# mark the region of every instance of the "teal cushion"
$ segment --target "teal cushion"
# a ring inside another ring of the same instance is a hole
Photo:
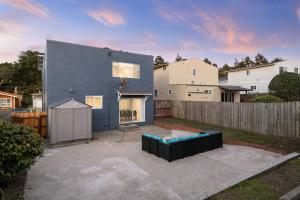
[[[161,137],[153,134],[148,133],[144,133],[143,135],[150,138],[158,140],[161,140]]]
[[[209,136],[209,134],[207,133],[202,133],[204,132],[198,134],[200,138],[201,137]]]

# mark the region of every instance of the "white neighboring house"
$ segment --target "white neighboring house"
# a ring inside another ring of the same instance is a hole
[[[219,84],[224,85],[237,85],[246,88],[251,89],[250,93],[269,93],[268,86],[272,79],[277,75],[284,72],[289,72],[300,73],[300,62],[289,60],[285,60],[283,61],[270,64],[252,66],[247,68],[235,69],[228,72],[228,77],[227,81],[223,80],[219,80]]]
[[[42,109],[42,93],[40,90],[39,92],[31,94],[32,98],[32,105],[33,109],[37,111],[41,111]]]

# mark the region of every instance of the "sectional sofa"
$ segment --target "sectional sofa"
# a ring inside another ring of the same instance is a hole
[[[166,140],[165,140],[159,136],[153,134],[147,133],[142,134],[142,150],[168,160],[169,162],[186,157],[186,156],[190,156],[207,151],[222,147],[223,145],[222,132],[213,130],[209,130],[207,131],[201,132],[197,134],[187,136],[183,136]]]

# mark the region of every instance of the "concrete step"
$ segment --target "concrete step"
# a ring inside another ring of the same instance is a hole
[[[140,127],[136,124],[120,124],[118,129],[124,132],[126,132],[140,129]]]

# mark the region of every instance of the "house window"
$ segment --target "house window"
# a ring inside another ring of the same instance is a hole
[[[166,66],[164,66],[163,69],[163,71],[166,70]]]
[[[188,95],[189,96],[191,96],[190,92]]]
[[[103,96],[86,96],[85,103],[88,105],[92,106],[92,109],[102,109],[103,107]]]
[[[156,90],[154,90],[154,96],[157,97],[158,95],[158,91]]]
[[[234,98],[234,93],[232,92],[222,92],[221,95],[221,102],[234,102],[235,101]]]
[[[212,93],[212,90],[204,90],[205,93],[210,94]]]
[[[250,75],[250,70],[248,68],[246,72],[247,76]]]
[[[252,90],[256,90],[256,86],[250,86],[251,91]]]
[[[11,99],[9,98],[0,98],[0,107],[11,107]]]
[[[294,68],[294,72],[298,74],[298,68]]]
[[[193,69],[192,72],[193,76],[197,75],[196,74],[196,69]]]
[[[113,62],[112,67],[112,76],[115,77],[128,78],[132,78],[139,79],[140,77],[140,65],[138,64],[127,63],[119,62]]]
[[[279,74],[281,74],[285,72],[287,72],[287,67],[279,67]]]
[[[168,95],[171,95],[172,94],[172,90],[168,90]]]

